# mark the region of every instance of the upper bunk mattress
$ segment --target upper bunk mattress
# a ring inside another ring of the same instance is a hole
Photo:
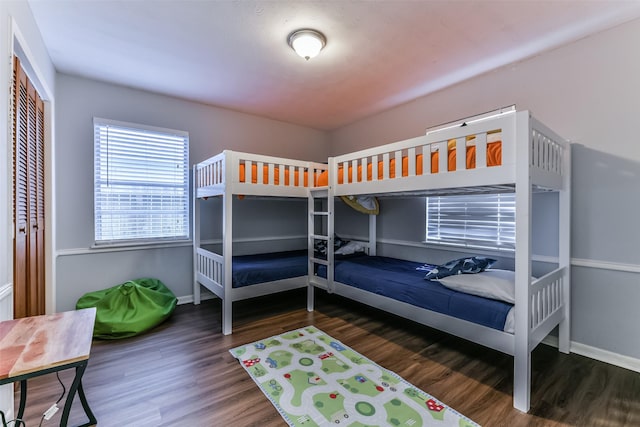
[[[334,272],[335,281],[416,306],[472,322],[498,330],[503,331],[509,310],[514,306],[501,301],[476,296],[452,290],[447,288],[438,282],[423,279],[426,273],[415,269],[426,264],[378,256],[362,256],[341,260],[336,260]],[[319,266],[319,275],[326,278],[326,266]]]
[[[237,256],[232,256],[232,287],[236,288],[261,283],[308,275],[308,261],[307,250],[298,250],[296,251],[291,251],[261,254]]]

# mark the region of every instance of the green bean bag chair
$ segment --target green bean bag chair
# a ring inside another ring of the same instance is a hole
[[[91,292],[84,295],[77,302],[76,309],[96,307],[96,316],[93,337],[104,339],[117,339],[129,337],[142,333],[165,321],[175,309],[177,298],[160,280],[151,278],[142,278],[124,283],[107,289]]]

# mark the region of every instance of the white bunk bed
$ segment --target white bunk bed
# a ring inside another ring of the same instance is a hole
[[[315,287],[350,298],[514,356],[514,407],[524,412],[530,409],[531,351],[559,324],[559,351],[569,353],[570,315],[570,144],[531,116],[528,111],[512,112],[467,123],[463,126],[447,127],[416,138],[339,156],[329,159],[329,210],[332,210],[332,196],[357,195],[392,195],[396,194],[435,195],[515,191],[516,204],[515,291],[515,332],[509,333],[425,309],[334,281],[332,271],[334,259],[330,252],[326,279],[309,275],[308,310],[313,310]],[[539,190],[559,192],[558,215],[560,233],[558,237],[559,262],[556,269],[536,280],[531,279],[531,212],[532,192]],[[431,153],[437,150],[441,153],[448,152],[447,144],[454,139],[457,153],[465,153],[467,142],[472,135],[475,146],[476,163],[474,168],[468,170],[464,156],[457,156],[455,171],[448,171],[447,156],[439,156],[439,173],[431,173]],[[500,165],[487,167],[487,135],[497,130],[501,132],[502,156]],[[375,217],[370,215],[369,253],[375,256]],[[366,171],[371,165],[371,177],[357,171]],[[333,234],[333,224],[329,228]]]
[[[194,235],[193,240],[194,280],[193,294],[194,304],[199,304],[201,299],[200,284],[217,296],[222,300],[222,333],[227,335],[232,333],[232,302],[306,286],[306,277],[278,280],[240,287],[232,287],[233,196],[261,196],[295,198],[307,198],[309,189],[315,187],[321,174],[326,173],[328,166],[324,164],[226,150],[221,153],[195,165],[193,169],[194,181],[193,216]],[[200,230],[200,204],[209,197],[222,197],[222,253],[218,254],[201,247]]]

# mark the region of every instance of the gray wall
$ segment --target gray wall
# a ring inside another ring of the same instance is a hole
[[[281,122],[196,103],[67,75],[59,74],[57,78],[57,105],[56,136],[58,142],[55,155],[56,175],[55,198],[58,206],[56,225],[57,238],[56,281],[58,311],[72,309],[79,297],[89,291],[101,289],[140,277],[156,277],[163,281],[178,297],[191,295],[192,249],[187,245],[164,248],[144,248],[110,251],[91,248],[93,240],[93,116],[98,117],[188,131],[190,136],[190,163],[194,164],[226,149],[317,161],[327,160],[327,133]],[[306,234],[305,214],[294,215],[295,210],[303,212],[307,205],[299,202],[284,202],[292,213],[280,215],[280,221],[275,225],[266,226],[262,219],[249,214],[257,210],[273,218],[276,201],[246,200],[234,201],[237,216],[234,231],[241,238],[256,238],[258,242],[244,242],[242,249],[246,252],[258,251],[267,243],[258,241],[264,236],[270,246],[282,244],[284,248],[305,245],[298,236]],[[208,221],[216,212],[216,201],[212,200],[203,207],[204,237],[208,239],[220,238],[220,221]],[[277,235],[285,237],[284,244],[268,239]],[[292,242],[289,236],[298,237]]]
[[[640,324],[640,313],[631,306],[631,301],[640,301],[640,251],[638,247],[640,232],[637,221],[640,204],[640,144],[636,123],[640,107],[640,55],[630,54],[629,48],[640,38],[640,19],[533,58],[494,71],[331,132],[331,154],[335,155],[421,135],[431,126],[515,103],[519,110],[530,109],[537,118],[573,143],[572,206],[572,257],[574,263],[572,285],[572,340],[581,344],[640,359],[640,342],[635,325]],[[397,206],[382,206],[387,216],[379,225],[380,236],[414,242],[421,239],[420,229],[412,226],[424,222],[424,207],[418,202],[397,201]],[[542,219],[554,201],[542,200],[535,212],[539,233],[553,233]],[[543,240],[533,244],[536,251],[554,253]]]

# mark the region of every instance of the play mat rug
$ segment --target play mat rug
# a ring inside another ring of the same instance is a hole
[[[338,425],[358,427],[406,426],[410,427],[437,426],[471,427],[477,424],[409,383],[394,373],[381,367],[313,326],[309,326],[238,347],[230,350],[276,408],[289,425],[302,427]]]

